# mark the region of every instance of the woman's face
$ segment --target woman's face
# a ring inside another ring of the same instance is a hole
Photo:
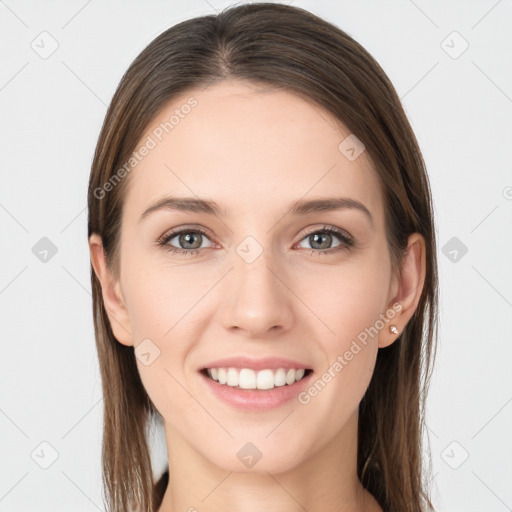
[[[172,101],[152,123],[138,145],[140,158],[130,173],[122,220],[119,279],[115,284],[116,299],[104,295],[116,338],[123,344],[136,346],[138,368],[147,393],[165,420],[167,439],[187,444],[216,465],[236,472],[285,471],[349,436],[353,445],[359,404],[370,382],[378,349],[397,337],[389,334],[389,325],[400,323],[396,298],[399,283],[393,278],[385,234],[383,200],[377,179],[363,147],[329,113],[289,92],[260,90],[232,80],[193,90]],[[200,371],[213,366],[220,380],[224,368],[235,367],[226,374],[227,384],[215,382]],[[313,370],[292,386],[282,380],[297,378],[289,368]],[[274,389],[247,390],[230,386],[240,374],[244,388],[258,384]],[[311,201],[339,201],[342,207]],[[161,202],[172,197],[187,203]],[[228,358],[247,358],[239,361],[219,361]]]

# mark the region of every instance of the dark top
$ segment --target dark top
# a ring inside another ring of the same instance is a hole
[[[168,484],[169,478],[169,468],[167,468],[159,479],[154,485],[153,492],[156,504],[157,510],[161,504]]]

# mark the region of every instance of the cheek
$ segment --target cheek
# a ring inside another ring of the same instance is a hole
[[[124,286],[134,341],[136,347],[144,340],[145,345],[141,345],[139,356],[136,360],[143,385],[154,404],[162,415],[167,418],[187,413],[186,409],[182,411],[182,404],[190,404],[190,395],[184,390],[189,387],[186,372],[187,357],[199,339],[195,332],[200,318],[205,316],[204,305],[200,300],[211,287],[212,279],[190,279],[194,271],[176,268],[161,268],[155,265],[152,269],[136,270],[129,274]],[[141,356],[142,352],[149,353],[150,364]]]
[[[334,438],[345,426],[353,414],[357,412],[359,404],[367,389],[373,373],[378,349],[375,341],[364,343],[348,335],[327,347],[328,361],[313,378],[309,387],[297,397],[306,417],[323,419],[321,426],[323,434],[322,439],[317,439],[312,448],[314,452],[325,440]],[[311,435],[312,440],[318,438],[316,431],[318,423],[305,421],[302,426],[306,429],[305,435]]]
[[[298,297],[302,299],[307,307],[300,310],[303,315],[301,321],[305,320],[314,328],[319,342],[331,353],[348,350],[351,340],[358,337],[363,342],[377,341],[377,337],[371,329],[385,312],[386,293],[389,276],[384,270],[370,258],[348,260],[337,266],[326,266],[315,272],[304,272],[296,276],[293,288]]]
[[[152,337],[164,343],[178,330],[189,321],[194,315],[201,298],[211,287],[212,279],[201,278],[193,270],[179,267],[171,268],[165,268],[155,265],[152,269],[148,269],[143,272],[134,271],[132,275],[127,279],[126,290],[129,300],[127,305],[133,331],[140,337]]]
[[[350,413],[356,409],[368,386],[372,376],[378,349],[379,332],[389,326],[382,319],[386,312],[382,308],[385,303],[386,273],[379,269],[378,265],[370,265],[366,261],[358,265],[348,265],[337,268],[332,267],[326,272],[318,273],[313,278],[301,279],[301,293],[307,297],[307,304],[317,318],[312,318],[317,340],[324,353],[322,365],[310,387],[299,401],[306,406],[311,405],[316,415],[328,414],[330,408],[338,419],[337,426],[343,423]]]

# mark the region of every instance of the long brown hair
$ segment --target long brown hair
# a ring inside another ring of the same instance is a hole
[[[122,78],[108,109],[98,141],[91,170],[88,194],[88,235],[100,234],[110,271],[118,277],[119,241],[122,208],[129,175],[114,183],[113,179],[131,155],[151,121],[167,102],[191,89],[230,78],[292,91],[328,110],[348,127],[363,143],[378,174],[384,197],[387,242],[394,272],[399,273],[409,234],[419,232],[426,242],[426,278],[417,309],[397,340],[386,348],[379,350],[373,377],[359,407],[359,424],[357,473],[364,487],[371,492],[385,511],[414,512],[432,510],[422,458],[425,398],[431,375],[437,337],[438,282],[434,220],[430,189],[423,159],[416,139],[395,90],[383,70],[361,45],[337,27],[303,9],[275,3],[257,3],[230,7],[219,14],[194,18],[175,25],[153,40],[133,62]],[[160,505],[167,479],[155,485],[148,446],[148,423],[158,414],[140,380],[133,349],[115,341],[103,302],[100,283],[91,267],[94,325],[104,395],[103,480],[107,511],[124,512],[134,505],[144,512],[155,512]]]

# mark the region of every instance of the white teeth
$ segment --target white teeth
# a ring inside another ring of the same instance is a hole
[[[227,380],[227,372],[225,368],[219,368],[218,371],[218,380],[220,384],[226,384]],[[210,375],[213,379],[214,378],[211,372]],[[210,370],[209,370],[210,372],[212,371]]]
[[[286,374],[285,369],[281,368],[277,370],[275,374],[274,379],[275,386],[282,386],[286,385]]]
[[[280,368],[275,371],[268,369],[257,371],[245,368],[241,369],[230,367],[228,368],[213,368],[207,369],[207,373],[212,379],[217,381],[221,384],[244,389],[255,389],[266,390],[286,385],[290,385],[304,377],[305,369],[286,369]]]
[[[274,375],[271,369],[267,370],[263,370],[258,372],[257,377],[257,389],[272,389],[274,386]],[[241,373],[245,370],[241,370]]]
[[[257,385],[256,380],[256,375],[254,371],[250,369],[241,369],[239,375],[239,387],[243,389],[256,389]],[[234,368],[233,370],[235,373],[236,371]]]
[[[239,382],[239,372],[234,368],[228,368],[227,373],[227,380],[226,385],[234,387],[238,386]]]

